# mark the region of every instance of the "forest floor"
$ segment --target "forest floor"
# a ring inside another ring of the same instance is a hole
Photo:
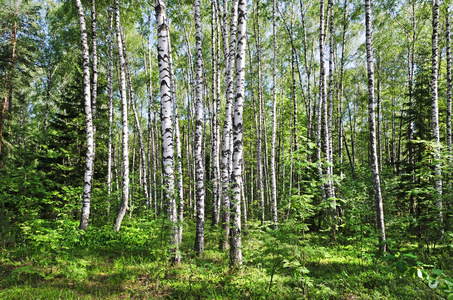
[[[286,233],[279,236],[274,233],[256,227],[249,227],[247,235],[243,237],[243,249],[244,263],[241,269],[230,270],[228,251],[218,251],[218,231],[206,229],[206,243],[204,255],[200,258],[191,250],[194,237],[189,234],[195,230],[188,230],[181,246],[182,262],[179,266],[170,265],[167,250],[157,221],[125,221],[120,233],[113,233],[108,226],[79,233],[75,230],[51,230],[33,240],[34,246],[3,248],[0,258],[0,299],[443,299],[447,296],[437,289],[431,289],[423,276],[417,276],[419,268],[427,278],[434,266],[443,270],[441,277],[445,278],[453,269],[451,249],[438,247],[436,254],[427,256],[424,250],[416,245],[407,243],[386,260],[378,256],[376,250],[377,246],[371,239],[359,236],[339,237],[334,244],[327,238],[320,238],[311,233],[295,239]],[[411,265],[417,266],[415,261],[423,258],[432,264],[412,268],[416,272],[411,275]]]

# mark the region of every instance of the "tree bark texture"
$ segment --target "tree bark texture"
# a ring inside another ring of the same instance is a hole
[[[89,58],[89,52],[84,10],[82,5],[81,0],[76,0],[76,6],[78,10],[79,19],[81,34],[82,53],[83,75],[83,81],[84,103],[85,111],[86,133],[86,155],[84,179],[84,187],[81,218],[79,228],[81,230],[86,230],[89,220],[91,197],[91,187],[93,174],[94,154],[94,145],[92,112],[91,101],[90,79]]]
[[[236,88],[235,105],[233,123],[233,141],[232,172],[231,177],[232,187],[231,210],[231,226],[230,253],[230,267],[241,267],[242,263],[242,250],[241,227],[241,184],[243,152],[243,112],[245,81],[245,59],[247,28],[247,4],[245,0],[240,0],[238,6],[238,22],[236,64]]]
[[[196,114],[195,145],[195,154],[196,176],[197,185],[196,194],[197,207],[196,232],[194,250],[200,254],[203,254],[204,250],[204,225],[205,221],[204,202],[205,195],[204,180],[204,173],[202,153],[203,121],[203,68],[202,47],[201,24],[200,5],[199,0],[195,0],[194,6],[195,12],[196,47],[196,100],[195,104],[196,108]]]
[[[370,141],[371,151],[371,161],[374,183],[375,198],[377,209],[377,214],[378,228],[380,232],[379,242],[380,242],[379,248],[381,253],[386,252],[386,245],[382,243],[386,240],[384,218],[383,202],[382,200],[380,180],[376,143],[375,107],[374,92],[374,76],[373,53],[371,11],[371,0],[365,0],[366,35],[367,70],[368,82],[369,110]]]

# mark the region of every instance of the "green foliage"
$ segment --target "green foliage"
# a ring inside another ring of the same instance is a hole
[[[394,255],[389,255],[383,258],[386,260],[394,262],[394,265],[396,272],[400,277],[405,276],[417,278],[430,288],[440,291],[441,293],[449,299],[453,296],[453,278],[446,276],[442,270],[434,268],[434,265],[427,265],[417,260],[417,256],[410,253],[400,254],[399,252]]]

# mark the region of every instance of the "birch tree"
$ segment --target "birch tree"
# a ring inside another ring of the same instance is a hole
[[[201,26],[200,5],[199,0],[195,0],[194,6],[195,14],[196,46],[196,100],[195,104],[196,108],[195,149],[196,178],[197,184],[196,195],[197,207],[196,232],[194,250],[202,255],[204,251],[204,224],[205,220],[204,211],[204,172],[202,154],[203,121],[203,81],[202,83],[203,75],[202,41],[201,30]]]
[[[232,162],[233,162],[231,179],[232,185],[231,214],[231,221],[230,258],[230,267],[240,267],[242,263],[241,218],[241,184],[243,152],[243,112],[245,81],[245,58],[247,31],[247,4],[245,0],[240,0],[238,6],[238,26],[237,39],[238,37],[236,60],[236,88],[235,105],[233,123],[233,151]]]
[[[233,74],[236,49],[236,44],[238,4],[238,0],[233,0],[232,7],[230,29],[229,50],[227,50],[228,40],[225,33],[227,29],[226,22],[224,24],[224,46],[225,55],[228,59],[226,62],[226,98],[225,117],[223,129],[222,157],[221,161],[222,191],[222,204],[223,208],[222,217],[222,226],[223,234],[220,243],[220,249],[226,249],[228,246],[230,215],[230,179],[231,171],[230,167],[231,145],[231,123],[232,121],[231,116],[233,100]],[[223,12],[226,14],[226,7]]]
[[[121,109],[122,111],[122,158],[123,180],[121,202],[114,225],[114,230],[119,232],[122,221],[126,213],[129,209],[128,203],[129,195],[129,184],[130,180],[129,175],[129,164],[128,121],[128,109],[126,85],[126,63],[123,51],[123,43],[120,24],[120,13],[119,0],[115,0],[115,22],[117,42],[117,46],[119,58],[120,72],[119,71],[120,79]]]
[[[91,198],[91,189],[93,173],[94,155],[94,139],[92,114],[90,82],[89,57],[89,53],[87,33],[83,6],[80,0],[75,1],[78,12],[81,35],[82,53],[83,75],[83,83],[84,103],[85,111],[86,133],[86,160],[85,164],[84,187],[81,218],[79,228],[81,230],[86,230],[89,221]]]
[[[439,19],[439,4],[438,0],[432,0],[432,31],[433,29],[432,38],[432,67],[431,82],[432,104],[432,120],[433,140],[435,148],[434,158],[435,162],[434,168],[435,176],[435,186],[437,193],[437,204],[440,232],[441,237],[444,233],[443,224],[442,201],[442,179],[440,157],[440,142],[439,127],[438,104],[438,41]]]
[[[452,146],[452,141],[451,120],[452,98],[452,79],[451,70],[452,66],[451,41],[450,17],[449,15],[450,13],[448,5],[446,8],[446,33],[447,69],[447,125],[446,123],[447,131],[447,145],[449,157],[449,163],[451,166]],[[447,186],[451,187],[451,182],[449,181]]]
[[[213,216],[212,225],[217,226],[219,222],[219,213],[220,205],[219,201],[220,197],[219,174],[220,169],[219,162],[219,129],[220,99],[219,72],[217,67],[219,63],[218,51],[220,40],[219,36],[217,13],[216,0],[211,0],[211,36],[212,74],[212,81],[213,85],[212,92],[212,102],[213,106],[212,111],[212,124],[213,128],[212,133],[213,133],[212,142],[212,169],[213,177],[212,175],[213,197]]]
[[[277,197],[276,171],[275,160],[276,140],[277,118],[276,119],[277,111],[277,94],[276,77],[276,73],[277,65],[276,67],[277,53],[277,48],[276,25],[276,0],[273,0],[273,11],[272,15],[273,27],[273,76],[272,74],[273,82],[273,99],[272,122],[272,134],[271,157],[271,171],[272,193],[273,220],[274,226],[274,230],[276,230],[278,226]]]
[[[370,138],[371,154],[371,161],[374,183],[374,191],[377,210],[377,218],[378,228],[380,232],[379,243],[380,241],[379,248],[381,253],[386,252],[386,245],[382,242],[386,241],[384,218],[383,204],[382,200],[380,180],[378,161],[376,145],[376,136],[375,113],[374,86],[374,75],[373,52],[371,16],[371,0],[365,0],[365,12],[366,34],[367,73],[368,83],[369,113]]]
[[[108,65],[107,81],[108,97],[108,117],[109,121],[108,142],[108,148],[107,171],[107,182],[108,204],[108,216],[110,213],[111,188],[112,172],[112,157],[113,135],[113,74],[113,12],[109,10],[110,27],[109,42],[109,47]]]
[[[158,39],[158,60],[160,85],[161,107],[162,157],[161,161],[162,165],[163,189],[163,197],[166,202],[167,213],[170,223],[170,239],[169,243],[173,254],[172,260],[177,265],[181,260],[178,247],[177,220],[177,214],[175,197],[174,192],[174,154],[173,133],[172,110],[171,85],[169,58],[169,29],[167,21],[166,4],[164,0],[156,0],[155,5]]]

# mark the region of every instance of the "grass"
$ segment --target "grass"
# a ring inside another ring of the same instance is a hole
[[[231,270],[228,266],[228,252],[219,252],[216,230],[206,230],[206,249],[203,257],[198,257],[191,249],[194,238],[192,224],[188,225],[181,249],[183,254],[182,263],[178,266],[172,266],[169,262],[165,242],[161,241],[158,223],[142,221],[138,223],[124,223],[121,233],[115,234],[108,228],[92,229],[66,245],[63,236],[59,248],[40,243],[34,247],[24,245],[11,249],[3,249],[0,264],[0,299],[7,299],[433,299],[440,298],[435,290],[429,288],[417,278],[409,276],[399,276],[393,263],[384,261],[376,255],[377,245],[370,239],[353,239],[341,238],[335,243],[314,235],[307,235],[304,241],[284,231],[279,235],[252,226],[243,242],[244,264],[242,269]],[[451,254],[447,248],[439,249],[439,256],[430,256],[432,264],[441,264],[447,274],[452,267]],[[407,251],[419,251],[416,245],[405,245]],[[77,233],[69,231],[71,236]]]

